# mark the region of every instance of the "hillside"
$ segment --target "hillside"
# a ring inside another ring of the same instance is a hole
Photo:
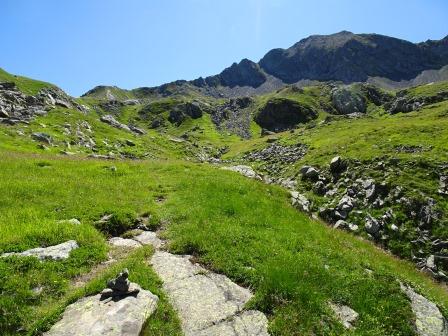
[[[189,255],[202,269],[189,280],[191,286],[200,286],[193,280],[222,279],[251,292],[229,321],[236,321],[240,314],[256,312],[266,317],[270,335],[423,335],[421,325],[432,329],[435,335],[444,335],[447,311],[448,187],[448,81],[398,90],[385,90],[371,84],[318,83],[301,88],[291,84],[257,95],[233,98],[217,98],[192,83],[183,81],[151,89],[122,90],[116,87],[97,87],[80,98],[72,98],[55,86],[2,72],[0,79],[0,254],[54,246],[75,240],[77,246],[66,258],[40,261],[36,258],[11,255],[0,258],[0,329],[5,335],[24,334],[38,335],[56,324],[65,308],[84,296],[100,293],[106,281],[126,267],[131,281],[159,297],[156,310],[145,324],[144,335],[181,335],[187,322],[177,296],[156,261],[161,256]],[[134,237],[155,232],[167,245],[142,246]],[[245,60],[242,75],[260,68]],[[353,318],[348,322],[341,319],[338,309],[348,310]],[[415,305],[415,298],[429,299],[424,309]],[[114,245],[131,239],[132,247]],[[228,86],[236,84],[226,76]],[[296,49],[305,49],[303,40]],[[223,323],[218,318],[211,325]],[[430,42],[425,48],[434,50]]]

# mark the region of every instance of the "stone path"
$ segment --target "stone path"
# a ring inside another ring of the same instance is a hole
[[[244,310],[244,306],[252,296],[249,290],[239,286],[223,275],[213,273],[190,261],[190,256],[183,256],[175,255],[159,250],[152,256],[151,263],[155,271],[163,281],[163,286],[178,313],[182,323],[183,330],[186,336],[200,335],[215,336],[243,336],[256,335],[260,336],[269,335],[267,331],[267,319],[263,313],[253,310]]]
[[[245,310],[244,306],[252,298],[252,294],[249,290],[239,286],[225,276],[211,272],[196,264],[191,261],[191,256],[185,255],[175,255],[161,250],[165,242],[159,239],[154,232],[145,231],[134,237],[130,238],[111,238],[108,243],[116,248],[133,249],[146,245],[151,245],[157,250],[151,259],[152,266],[163,282],[164,289],[178,313],[185,336],[268,336],[267,327],[268,321],[264,314],[255,310]],[[105,298],[101,294],[83,298],[67,307],[61,320],[54,325],[45,335],[49,336],[58,335],[66,336],[83,335],[111,335],[138,335],[146,319],[152,314],[156,307],[158,298],[148,291],[139,288],[140,292],[136,295],[130,295],[120,298]]]

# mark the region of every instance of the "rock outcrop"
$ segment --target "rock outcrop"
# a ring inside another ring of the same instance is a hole
[[[40,90],[38,94],[34,95],[29,95],[25,94],[18,89],[14,83],[10,82],[6,82],[0,83],[0,122],[11,124],[14,124],[20,122],[26,122],[39,115],[45,115],[50,110],[56,107],[71,108],[75,108],[85,113],[85,108],[79,104],[57,87],[47,87]]]
[[[353,87],[347,86],[343,86],[338,88],[333,89],[331,93],[333,103],[336,109],[339,113],[344,115],[348,114],[359,113],[365,113],[367,105],[365,97],[361,93]]]
[[[317,118],[317,112],[307,106],[290,99],[284,98],[273,98],[268,100],[255,117],[255,121],[262,127],[268,130],[277,132],[286,130],[294,127],[299,124],[306,123]]]
[[[42,261],[47,259],[54,260],[58,260],[67,259],[69,256],[71,251],[79,247],[75,240],[71,240],[57,245],[46,247],[41,247],[32,249],[22,252],[14,252],[6,253],[2,254],[2,257],[15,256],[21,256],[26,257],[31,256],[36,257]]]

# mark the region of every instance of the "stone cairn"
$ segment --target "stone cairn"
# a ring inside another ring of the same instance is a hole
[[[128,268],[121,271],[116,278],[112,279],[107,282],[107,288],[101,293],[104,298],[109,297],[127,296],[128,295],[136,294],[139,292],[139,288],[133,284],[128,280],[129,274]]]

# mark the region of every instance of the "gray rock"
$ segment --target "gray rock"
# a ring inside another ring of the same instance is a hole
[[[303,178],[309,179],[312,180],[317,180],[319,176],[319,172],[316,168],[312,167],[308,167],[305,171],[304,167],[303,166],[301,170]]]
[[[319,180],[314,184],[313,189],[314,193],[321,196],[325,195],[327,191],[326,188],[325,183],[323,181]]]
[[[359,315],[358,313],[349,307],[344,305],[335,304],[330,302],[329,305],[338,319],[343,325],[345,328],[349,329],[353,328],[353,324],[357,319]]]
[[[20,256],[31,256],[36,257],[41,260],[51,259],[52,260],[58,260],[67,259],[69,256],[71,251],[79,247],[75,240],[72,240],[56,245],[43,248],[41,247],[32,249],[22,252],[14,252],[6,253],[2,254],[2,257],[13,256],[13,255]]]
[[[31,134],[32,138],[38,141],[48,143],[46,144],[51,144],[53,140],[51,136],[48,134],[40,132],[36,132]]]
[[[448,334],[447,322],[438,308],[435,304],[413,290],[412,288],[400,283],[400,286],[403,292],[407,295],[411,302],[411,306],[416,318],[415,323],[418,336],[447,336]]]
[[[374,218],[372,216],[368,215],[365,220],[365,228],[367,232],[375,236],[376,235],[377,235],[381,227],[380,223]]]
[[[342,229],[348,228],[348,224],[349,225],[346,221],[342,220],[338,220],[333,227],[333,228],[337,228]]]
[[[222,167],[222,169],[237,172],[241,174],[246,177],[259,180],[262,180],[262,177],[255,172],[250,166],[242,165],[236,165],[238,166]]]
[[[332,97],[332,101],[338,113],[344,115],[356,113],[366,113],[366,101],[362,94],[356,91],[353,87],[349,86],[343,86],[338,88],[333,89],[331,93]]]
[[[311,204],[309,200],[303,195],[296,191],[292,191],[290,192],[291,198],[291,202],[293,206],[299,206],[299,207],[301,210],[309,213],[311,210]]]
[[[134,237],[132,239],[136,241],[143,245],[152,245],[155,249],[159,248],[163,245],[163,241],[158,238],[155,232],[145,231]]]
[[[337,156],[333,158],[330,163],[330,171],[335,174],[335,173],[339,173],[345,170],[346,169],[346,165],[345,163],[340,156]]]
[[[205,329],[198,331],[194,336],[267,336],[269,335],[266,330],[266,326],[268,322],[266,316],[258,311],[251,310],[247,311],[244,311],[240,314],[229,320],[222,321],[217,324]]]
[[[130,125],[129,127],[131,130],[132,131],[137,134],[142,135],[146,134],[146,132],[142,129],[135,126]]]
[[[126,125],[119,122],[111,115],[103,115],[105,116],[101,116],[100,120],[116,128],[121,129],[128,131],[131,131],[131,129]]]
[[[129,291],[130,287],[130,281],[128,280],[129,272],[126,268],[123,271],[119,273],[117,277],[114,279],[109,280],[107,283],[107,287],[113,291],[121,292],[122,293],[126,293]]]
[[[235,284],[223,275],[211,273],[190,261],[190,256],[178,256],[158,250],[151,259],[151,264],[163,282],[163,286],[179,315],[185,336],[208,335],[236,335],[240,336],[247,335],[267,335],[267,320],[261,312],[255,311],[245,311],[244,306],[252,296],[250,291]]]
[[[83,298],[67,307],[61,319],[47,332],[43,335],[50,336],[139,336],[143,326],[148,317],[155,311],[158,301],[158,297],[154,295],[149,291],[141,289],[138,285],[132,284],[132,289],[138,289],[138,293],[116,298],[111,297],[103,299],[109,295],[103,293],[93,296]]]
[[[434,255],[430,255],[426,260],[426,267],[431,270],[433,271],[437,271],[437,267],[435,261],[435,257]]]
[[[116,247],[121,247],[134,249],[135,248],[141,247],[141,244],[138,242],[132,239],[127,239],[119,237],[114,237],[110,239],[109,240],[109,244]]]
[[[124,100],[123,103],[123,104],[127,106],[134,105],[138,105],[140,103],[138,99],[126,99],[128,100]]]

